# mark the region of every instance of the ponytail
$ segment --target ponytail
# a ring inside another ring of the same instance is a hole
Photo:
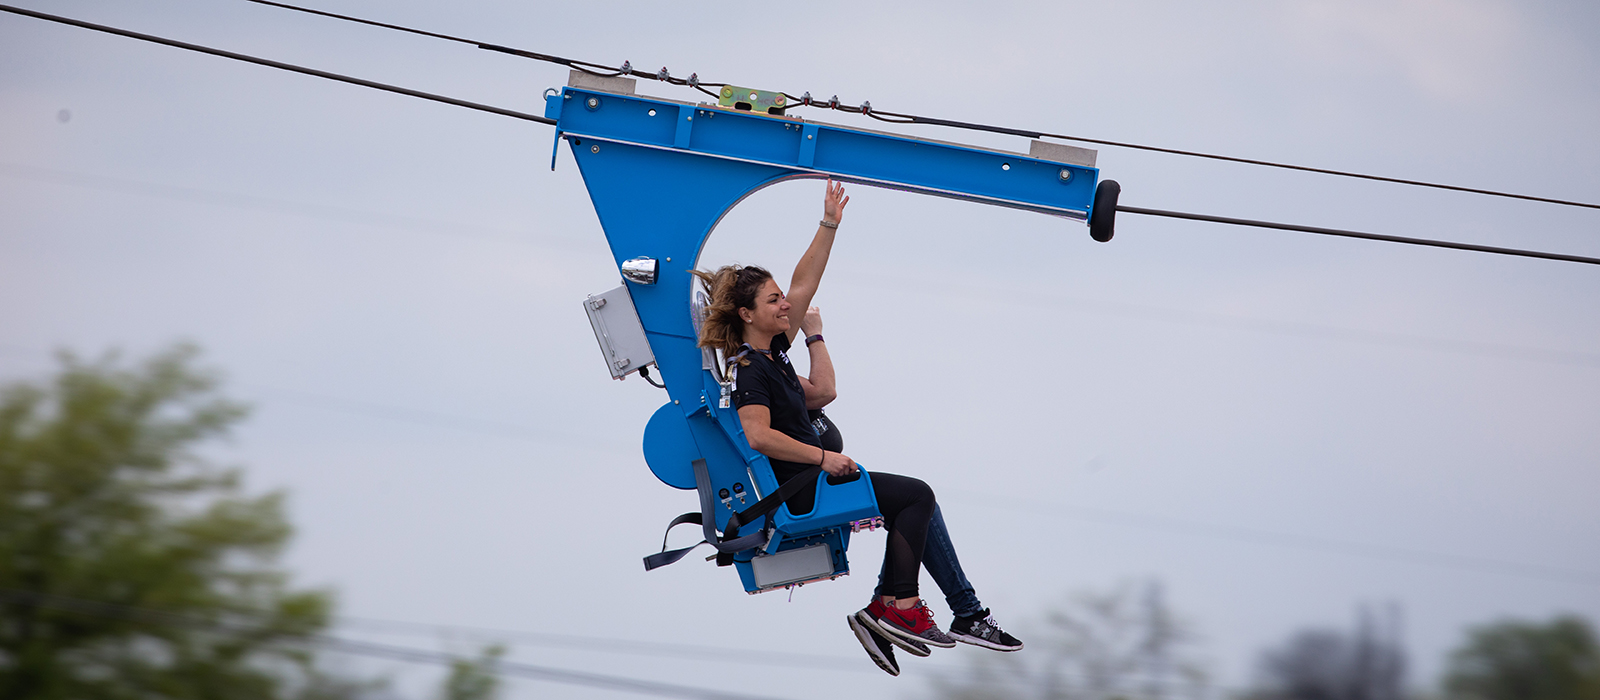
[[[710,303],[706,308],[698,345],[722,350],[726,357],[735,358],[744,343],[744,321],[738,313],[741,308],[754,308],[759,290],[773,276],[765,269],[755,266],[726,265],[712,272],[694,270],[690,272],[703,283],[710,297]],[[737,361],[741,366],[747,366],[750,361],[740,357]]]

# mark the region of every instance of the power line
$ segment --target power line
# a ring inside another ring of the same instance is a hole
[[[552,125],[556,124],[555,120],[541,116],[380,83],[305,67],[131,31],[6,5],[0,5],[0,10],[44,20],[193,51],[279,69],[347,83],[510,117]]]
[[[331,651],[407,662],[452,665],[461,660],[458,656],[412,647],[370,642],[316,633],[275,632],[236,621],[202,619],[181,613],[30,591],[0,589],[0,599],[88,616],[207,630],[236,632],[272,638],[278,644],[309,643]],[[800,667],[875,674],[881,672],[858,657],[829,656],[790,652],[762,651],[676,644],[655,644],[603,638],[535,634],[526,632],[345,617],[338,617],[339,621],[453,632],[470,632],[527,638],[561,638],[561,642],[588,641],[655,649],[668,652],[657,656],[687,656],[704,661],[723,663],[736,659],[745,664]],[[629,691],[644,694],[717,700],[771,700],[760,697],[622,677],[500,660],[491,666],[495,673],[539,680]],[[956,680],[957,667],[951,665],[918,664],[947,680]],[[252,610],[227,610],[235,620],[265,617],[268,613]],[[1007,685],[1034,686],[1040,683],[1018,677],[1004,680]],[[1128,676],[1136,680],[1146,678],[1136,673]],[[1150,679],[1160,682],[1182,682],[1177,680]],[[1068,677],[1086,677],[1068,672]]]
[[[439,221],[325,205],[279,199],[235,192],[166,184],[62,170],[18,163],[0,161],[0,175],[31,181],[148,197],[258,211],[269,211],[328,221],[417,231],[453,237],[469,237],[484,240],[513,240],[512,233],[481,225]]]
[[[1339,170],[1118,141],[991,125],[877,110],[866,103],[854,107],[838,103],[836,98],[823,103],[813,100],[808,92],[799,97],[784,92],[791,106],[800,106],[862,114],[885,122],[929,125],[1033,138],[1049,138],[1252,165],[1483,195],[1594,209],[1600,209],[1600,204],[1575,201],[1494,190]],[[676,85],[721,87],[725,83],[701,82],[694,75],[689,79],[672,78],[665,68],[656,73],[634,69],[626,62],[619,68],[520,49],[515,49],[479,41],[268,0],[247,0],[255,3],[471,45],[484,49],[563,65],[581,70],[659,80]]]
[[[279,633],[253,626],[220,620],[206,620],[179,613],[36,592],[0,589],[0,599],[73,613],[105,618],[140,620],[156,624],[247,633],[257,636],[264,634],[282,644],[309,643],[333,651],[417,663],[452,665],[461,660],[453,655],[421,649],[353,640],[313,633]],[[726,692],[667,683],[501,660],[494,663],[493,669],[495,673],[557,683],[602,688],[649,695],[706,700],[772,700],[768,697]],[[227,611],[238,616],[241,611]],[[260,615],[252,611],[244,615]]]
[[[558,121],[545,117],[451,98],[212,48],[4,5],[0,5],[0,10],[89,29],[305,74],[551,125],[556,125]],[[1436,247],[1600,265],[1600,259],[1541,252],[1347,231],[1151,209],[1119,208],[1130,212],[1248,226],[1262,227]],[[482,48],[491,48],[576,67],[579,61],[482,44]],[[654,76],[630,69],[626,64],[617,74],[641,74],[677,84],[687,83],[704,91],[694,75],[686,81],[670,78],[665,70]],[[1478,192],[1483,193],[1591,207],[1600,209],[1600,205],[1582,204],[1485,191]],[[889,113],[872,113],[866,102],[855,111],[865,114],[893,114]],[[407,29],[418,33],[461,41],[467,40]],[[1016,130],[1005,130],[1000,133],[1023,133]],[[811,105],[808,95],[803,104]],[[894,123],[915,123],[909,120]],[[272,3],[276,6],[298,8]],[[1446,187],[1463,190],[1467,188]]]
[[[1118,204],[1115,208],[1118,212],[1192,220],[1243,226],[1264,228],[1362,239],[1515,256],[1600,265],[1600,258],[1596,258],[1501,247],[1487,246],[1429,239],[1423,239],[1318,227],[1164,210],[1133,207]]]
[[[1024,497],[1001,497],[969,491],[994,508],[1014,509],[1018,505],[1056,515],[1094,522],[1170,532],[1176,531],[1187,535],[1370,558],[1436,567],[1515,576],[1572,584],[1600,586],[1600,573],[1462,555],[1347,541],[1333,540],[1317,537],[1120,511],[1088,506],[1062,504]]]
[[[1014,497],[1001,498],[977,492],[970,492],[983,500],[993,501],[997,507],[1010,507],[1014,503],[1081,520],[1126,527],[1182,533],[1191,536],[1377,559],[1413,564],[1586,585],[1600,585],[1600,573],[1462,555],[1357,542],[1332,540],[1311,536],[1188,520],[1079,505],[1073,505]],[[470,430],[481,425],[486,433],[515,438],[560,441],[560,438],[544,438],[520,432],[519,426],[409,408],[316,395],[309,395],[335,404],[355,405],[379,410],[350,412],[378,418]],[[419,623],[367,620],[371,623],[415,626]],[[614,642],[590,637],[589,642]],[[0,344],[0,352],[7,352],[7,346]],[[10,346],[21,354],[24,348]]]

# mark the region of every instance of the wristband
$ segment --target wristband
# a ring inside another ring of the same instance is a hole
[[[827,452],[825,448],[820,448],[822,451],[821,461],[819,461],[819,466],[825,465],[826,457],[826,452]]]
[[[814,343],[819,342],[824,342],[824,337],[820,334],[816,334],[806,337],[805,342],[806,346],[808,347]]]
[[[819,221],[819,225],[826,228],[833,229],[837,229],[839,224],[836,222],[831,222],[824,219]]]

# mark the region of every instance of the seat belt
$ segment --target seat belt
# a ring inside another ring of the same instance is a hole
[[[673,519],[664,534],[662,552],[644,557],[644,564],[647,571],[676,562],[702,544],[711,544],[717,551],[717,562],[719,566],[731,565],[735,553],[765,545],[769,538],[767,529],[741,537],[737,533],[741,527],[765,516],[770,527],[773,513],[779,505],[789,500],[814,481],[821,470],[820,466],[814,466],[788,480],[776,491],[744,510],[731,514],[724,536],[717,535],[714,517],[707,518],[702,514],[715,513],[715,502],[708,470],[704,459],[697,459],[692,462],[702,511],[683,514]],[[672,528],[685,523],[702,524],[704,536],[702,541],[688,547],[669,551],[666,544],[667,536]]]

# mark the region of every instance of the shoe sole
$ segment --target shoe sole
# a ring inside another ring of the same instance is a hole
[[[888,630],[888,626],[880,624],[863,610],[852,615],[857,621],[871,630],[875,631],[882,637],[909,654],[919,657],[927,657],[932,653],[925,645],[919,648],[906,640]],[[922,640],[916,638],[916,643],[923,644]]]
[[[891,634],[891,642],[896,637],[916,642],[925,645],[942,648],[956,648],[956,641],[940,642],[919,636],[911,632],[899,628],[891,623],[886,623],[878,622],[877,628],[883,630]]]
[[[884,656],[874,640],[874,632],[857,620],[855,615],[848,615],[847,620],[852,631],[872,660],[884,671],[892,676],[898,676],[900,671],[896,664],[888,657]]]
[[[1024,645],[1020,644],[1013,647],[994,643],[980,637],[952,632],[946,633],[956,641],[992,650],[1004,652],[1014,652],[1022,649]]]

